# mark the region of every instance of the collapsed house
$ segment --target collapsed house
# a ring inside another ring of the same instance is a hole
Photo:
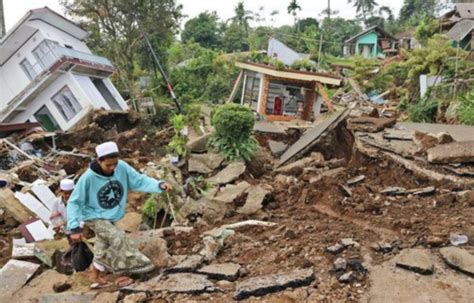
[[[457,3],[454,8],[440,17],[440,25],[441,29],[453,42],[455,46],[465,50],[470,50],[474,49],[474,3]]]
[[[0,41],[0,121],[6,123],[40,122],[44,128],[50,131],[57,130],[68,130],[81,120],[91,109],[98,108],[124,110],[128,108],[122,97],[112,83],[109,78],[115,71],[113,64],[106,58],[93,54],[84,42],[89,34],[78,25],[58,14],[47,7],[29,11]]]
[[[365,30],[350,38],[344,42],[343,53],[344,56],[348,56],[361,55],[367,58],[376,58],[389,56],[397,53],[397,39],[378,26],[373,26]]]

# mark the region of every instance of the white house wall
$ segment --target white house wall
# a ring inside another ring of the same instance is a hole
[[[91,103],[93,103],[95,107],[99,108],[110,109],[110,107],[95,86],[89,77],[77,74],[73,74],[73,76],[78,83],[84,93],[88,96],[88,101],[89,99]]]
[[[36,28],[40,30],[44,35],[48,39],[56,41],[62,46],[69,45],[73,47],[73,49],[83,52],[90,53],[92,52],[90,50],[84,42],[44,22],[40,20],[35,20],[30,22],[29,20],[28,25]]]
[[[61,75],[53,82],[40,94],[26,106],[26,110],[17,115],[9,122],[20,123],[26,122],[27,120],[36,121],[34,114],[44,105],[45,105],[62,130],[67,130],[84,117],[92,107],[92,104],[90,100],[79,85],[79,82],[76,81],[71,73],[66,73]],[[55,95],[66,85],[68,86],[72,93],[80,104],[82,109],[76,116],[69,121],[66,121],[61,114],[52,101],[52,97]]]
[[[128,105],[127,104],[116,88],[113,84],[109,77],[108,78],[103,79],[103,81],[105,85],[109,90],[114,98],[118,103],[120,107],[124,110],[126,110],[128,109]]]
[[[38,31],[12,56],[0,67],[1,90],[0,101],[0,107],[3,108],[8,102],[25,88],[30,82],[29,78],[20,66],[20,62],[27,58],[31,64],[36,67],[36,71],[39,73],[41,69],[40,65],[35,65],[36,60],[32,53],[33,49],[37,47],[39,43],[45,39],[42,33]]]

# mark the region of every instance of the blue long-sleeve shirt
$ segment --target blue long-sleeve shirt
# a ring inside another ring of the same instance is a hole
[[[99,219],[108,220],[112,222],[116,222],[124,217],[128,190],[152,193],[158,193],[162,191],[159,186],[162,181],[159,181],[139,173],[126,162],[119,160],[114,172],[113,176],[106,176],[96,173],[93,169],[89,168],[80,178],[67,204],[67,230],[74,231],[80,227],[80,221],[85,221]]]

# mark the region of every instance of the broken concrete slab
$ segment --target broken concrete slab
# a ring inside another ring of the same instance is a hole
[[[308,285],[315,280],[315,275],[313,269],[307,268],[309,269],[297,269],[284,273],[280,273],[262,276],[253,277],[237,283],[234,295],[234,299],[238,300],[242,300],[252,296],[262,296],[271,293],[283,290],[290,287],[294,288]]]
[[[410,141],[413,140],[413,132],[408,130],[398,130],[400,129],[388,128],[390,129],[385,129],[383,134],[383,138],[391,140],[406,140]]]
[[[239,264],[233,263],[221,263],[219,264],[213,264],[205,266],[198,270],[198,273],[206,275],[211,279],[224,280],[234,281],[238,278],[241,267]]]
[[[23,261],[11,259],[0,269],[0,301],[10,299],[12,295],[24,285],[34,274],[40,266],[39,264]]]
[[[256,121],[254,125],[254,131],[259,132],[265,133],[282,134],[286,134],[286,127],[278,123],[263,120],[261,121]]]
[[[147,281],[124,288],[127,291],[138,292],[142,292],[142,291],[154,293],[160,292],[177,293],[181,293],[198,294],[215,291],[215,285],[204,275],[192,273],[176,273],[165,276],[158,276]]]
[[[269,140],[268,143],[269,148],[273,156],[278,157],[282,155],[288,147],[288,145],[282,142],[271,140]]]
[[[430,250],[426,249],[406,249],[401,251],[401,253],[395,257],[396,266],[418,273],[425,275],[431,275],[434,271],[434,264],[431,255]]]
[[[350,272],[345,273],[338,278],[338,281],[342,283],[351,283],[354,279],[354,273],[352,271],[348,271]]]
[[[142,221],[142,216],[140,213],[136,212],[127,212],[123,218],[116,223],[116,226],[120,229],[129,232],[133,232],[137,231]]]
[[[437,134],[442,133],[447,133],[452,136],[455,141],[472,141],[472,135],[474,132],[474,126],[464,125],[441,124],[439,123],[425,123],[403,122],[398,122],[395,127],[401,129],[424,132],[425,133]]]
[[[451,163],[465,163],[474,162],[474,141],[465,141],[463,142],[456,142],[439,145],[436,146],[427,150],[427,158],[430,163],[444,163],[442,164]]]
[[[299,176],[303,172],[305,168],[312,167],[323,167],[325,162],[324,157],[321,153],[312,153],[310,157],[306,157],[289,164],[280,167],[275,171],[282,174],[287,175]]]
[[[203,154],[191,154],[188,160],[188,172],[196,172],[202,174],[208,174],[212,172],[220,166],[224,160],[224,158],[221,154],[215,153],[209,153]]]
[[[226,167],[221,171],[214,176],[207,179],[208,182],[212,184],[217,184],[217,185],[230,183],[238,178],[245,172],[246,168],[245,163],[243,162],[233,162]]]
[[[353,118],[349,120],[348,124],[348,128],[354,131],[358,131],[374,133],[393,126],[396,122],[396,119],[390,118],[385,118],[365,117],[358,118]]]
[[[216,222],[221,220],[225,215],[227,208],[226,204],[208,197],[203,197],[196,201],[189,198],[184,205],[177,211],[177,215],[183,218],[200,217],[205,221],[212,224]]]
[[[292,160],[296,157],[303,156],[305,153],[310,151],[318,141],[319,138],[329,129],[337,125],[342,121],[348,116],[349,112],[348,110],[344,110],[339,112],[333,113],[329,116],[320,122],[315,124],[313,128],[307,130],[303,136],[299,140],[289,147],[287,151],[282,155],[278,166],[281,166]]]
[[[384,188],[380,193],[382,194],[389,195],[401,195],[406,194],[406,188],[402,187],[392,186]]]
[[[66,292],[68,293],[51,294],[47,294],[43,295],[38,298],[38,303],[62,303],[66,302],[71,303],[89,303],[93,301],[96,295],[96,293],[76,293]]]
[[[138,293],[130,294],[124,297],[123,299],[123,303],[138,303],[145,302],[147,298],[147,296],[145,292],[140,292]]]
[[[13,259],[27,259],[35,256],[35,243],[26,243],[25,238],[20,238],[22,239],[12,239],[12,253],[11,255]]]
[[[98,294],[97,295],[92,302],[93,303],[116,303],[118,300],[120,293],[119,291],[111,293],[112,292],[102,292]]]
[[[467,250],[457,247],[445,247],[440,249],[440,253],[444,261],[451,267],[467,275],[474,276],[474,255],[470,254]]]
[[[171,257],[168,252],[167,244],[166,240],[162,238],[162,230],[150,230],[146,231],[136,232],[128,236],[132,244],[136,247],[146,256],[152,261],[154,265],[161,268],[168,266],[171,260]]]
[[[193,272],[199,267],[200,267],[203,262],[203,256],[201,255],[187,255],[189,256],[184,256],[184,258],[176,265],[170,268],[167,268],[166,271],[168,273],[176,273]]]
[[[198,153],[202,153],[207,151],[207,144],[211,134],[209,133],[208,133],[189,141],[187,144],[187,149],[191,152]]]
[[[262,208],[262,204],[269,191],[259,186],[252,185],[248,190],[247,189],[248,195],[245,204],[241,207],[237,209],[237,213],[249,215],[253,214],[257,212]]]
[[[243,194],[250,186],[249,182],[243,181],[236,184],[237,185],[229,184],[225,186],[226,187],[221,188],[217,195],[212,198],[215,200],[224,203],[231,203],[237,198]]]

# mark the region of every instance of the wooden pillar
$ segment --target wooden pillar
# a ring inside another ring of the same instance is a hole
[[[258,113],[262,115],[266,115],[266,110],[268,99],[269,88],[270,80],[268,75],[262,74],[261,79],[260,85],[260,89],[258,103]]]
[[[305,101],[303,114],[302,118],[305,120],[310,120],[312,116],[313,104],[315,97],[315,91],[316,87],[314,84],[312,89],[306,89],[305,92]]]

